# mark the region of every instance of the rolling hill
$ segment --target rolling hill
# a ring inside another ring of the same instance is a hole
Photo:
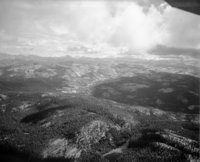
[[[130,160],[139,161],[199,161],[199,77],[198,68],[194,62],[187,62],[174,60],[166,61],[153,61],[125,58],[104,58],[100,59],[63,57],[57,58],[47,58],[31,56],[10,56],[5,54],[0,60],[0,158],[6,161],[69,161],[86,162],[105,161],[129,162]]]

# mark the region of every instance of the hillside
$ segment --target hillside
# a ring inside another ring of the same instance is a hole
[[[129,162],[130,160],[139,161],[199,161],[199,78],[198,67],[192,62],[186,64],[184,61],[154,61],[134,60],[129,58],[113,59],[95,59],[64,57],[60,58],[42,58],[31,56],[13,56],[15,61],[11,62],[13,58],[6,55],[0,58],[0,62],[5,63],[0,66],[0,142],[1,159],[5,161],[69,161],[86,162],[105,161]]]

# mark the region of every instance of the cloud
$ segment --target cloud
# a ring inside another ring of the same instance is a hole
[[[65,40],[74,39],[84,42],[95,44],[107,43],[115,47],[123,46],[131,48],[134,51],[143,52],[147,52],[157,47],[158,44],[165,46],[176,48],[186,48],[200,49],[200,31],[200,18],[196,15],[173,8],[159,0],[153,0],[153,4],[148,0],[122,1],[124,2],[114,1],[66,1],[60,0],[56,1],[50,0],[33,0],[35,1],[27,0],[0,0],[0,30],[4,31],[3,35],[8,37],[13,35],[16,37],[24,33],[29,33],[37,35],[44,35],[61,38]],[[5,39],[0,39],[0,43],[5,41]]]
[[[170,47],[162,45],[157,45],[156,48],[153,49],[149,51],[149,53],[162,56],[167,56],[165,55],[174,56],[187,56],[195,58],[200,58],[200,49],[188,48],[182,48]]]
[[[153,47],[158,43],[162,43],[166,36],[166,31],[164,30],[164,26],[161,13],[153,6],[150,7],[148,14],[146,14],[142,11],[142,7],[138,6],[138,5],[133,3],[128,7],[126,9],[123,13],[121,17],[119,18],[119,22],[114,33],[111,38],[111,42],[118,46],[118,45],[127,46],[133,49],[138,50],[143,50],[145,51],[152,48]]]
[[[9,43],[9,44],[12,43],[16,43],[18,40],[18,38],[14,36],[7,34],[6,34],[4,30],[0,30],[0,42]]]
[[[169,46],[183,48],[200,48],[200,32],[197,31],[200,31],[200,17],[191,13],[186,12],[181,10],[172,8],[168,6],[167,6],[164,11],[163,18],[164,19],[166,20],[165,25],[166,23],[166,30],[168,33],[168,39],[165,43]]]

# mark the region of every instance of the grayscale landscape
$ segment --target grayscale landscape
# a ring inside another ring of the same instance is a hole
[[[0,147],[0,161],[41,162],[141,162],[199,162],[199,144],[200,72],[200,36],[198,32],[200,28],[200,16],[174,8],[162,0],[117,2],[100,1],[93,2],[89,1],[78,2],[64,1],[43,1],[37,0],[33,2],[28,0],[10,1],[2,0],[0,4]]]

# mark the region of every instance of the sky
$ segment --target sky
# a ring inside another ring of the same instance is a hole
[[[21,54],[28,55],[33,54],[41,56],[60,56],[68,54],[77,55],[74,51],[70,53],[68,49],[72,46],[85,46],[101,53],[95,52],[91,55],[99,55],[104,54],[109,56],[114,55],[123,49],[128,49],[138,54],[143,53],[161,55],[165,55],[170,54],[179,56],[183,54],[184,56],[192,54],[191,56],[195,57],[200,55],[200,16],[174,8],[170,6],[162,0],[128,0],[116,1],[78,0],[74,1],[58,0],[0,0],[0,52],[12,54]],[[85,51],[85,55],[89,54]]]

